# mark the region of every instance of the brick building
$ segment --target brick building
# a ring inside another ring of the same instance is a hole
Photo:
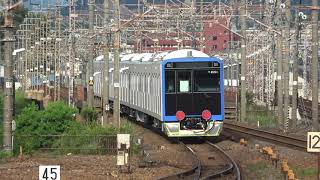
[[[180,45],[181,48],[192,48],[194,43],[196,48],[208,54],[216,54],[225,51],[228,47],[229,41],[230,43],[231,38],[235,41],[239,41],[240,39],[238,36],[230,32],[227,27],[228,25],[226,19],[220,19],[218,20],[212,20],[212,22],[208,22],[204,24],[202,32],[195,32],[194,31],[195,40],[191,37],[185,36],[185,34],[181,40]],[[136,51],[147,52],[164,51],[173,50],[177,50],[179,45],[178,37],[178,33],[171,33],[167,34],[153,34],[148,36],[153,38],[141,38],[141,44],[137,42],[134,45]],[[204,47],[202,48],[200,47],[201,42],[200,40],[203,32],[203,41]],[[193,32],[187,31],[191,34]]]

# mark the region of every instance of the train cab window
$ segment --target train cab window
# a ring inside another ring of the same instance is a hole
[[[166,71],[165,74],[165,85],[166,93],[171,93],[175,92],[175,71]]]
[[[220,90],[220,74],[219,70],[214,70],[210,69],[212,70],[195,70],[194,73],[194,92],[216,92]]]
[[[184,93],[190,92],[191,90],[191,71],[177,71],[178,76],[177,79],[177,92]]]

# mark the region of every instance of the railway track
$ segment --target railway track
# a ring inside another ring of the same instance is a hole
[[[241,178],[240,170],[234,160],[225,152],[218,146],[207,141],[206,143],[202,144],[197,144],[187,145],[182,143],[192,154],[195,160],[194,166],[191,168],[182,172],[158,179],[159,180],[171,180],[186,179],[198,180],[221,179],[235,179],[240,180]]]
[[[229,121],[224,121],[224,125],[223,130],[232,133],[238,133],[260,139],[266,141],[274,143],[283,145],[305,151],[307,146],[307,139],[304,139],[290,136],[279,133],[267,131],[256,128],[250,127],[245,125],[237,124],[233,122]]]

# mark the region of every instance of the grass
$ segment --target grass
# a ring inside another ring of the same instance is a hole
[[[257,106],[251,106],[250,109],[247,110],[247,121],[251,124],[257,125],[259,120],[259,126],[262,127],[276,127],[277,125],[277,119],[273,112],[272,111],[268,111],[265,107]]]
[[[13,156],[13,153],[11,152],[0,151],[0,159],[8,158]]]
[[[246,173],[244,173],[244,175],[243,179],[256,179],[263,180],[276,179],[278,180],[283,179],[281,174],[277,171],[279,170],[271,166],[271,164],[267,162],[262,160],[263,161],[256,161],[247,165],[247,168],[245,168]]]
[[[266,162],[262,161],[258,161],[258,162],[251,164],[248,165],[248,170],[251,172],[264,172],[268,167]]]
[[[317,169],[312,167],[306,168],[301,169],[303,168],[301,168],[295,167],[293,168],[295,173],[298,178],[303,179],[309,177],[316,177],[317,173]]]

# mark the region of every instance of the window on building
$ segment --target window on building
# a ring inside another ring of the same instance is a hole
[[[217,36],[213,36],[212,39],[213,41],[217,40]]]
[[[213,45],[212,48],[213,49],[217,49],[217,45]]]

